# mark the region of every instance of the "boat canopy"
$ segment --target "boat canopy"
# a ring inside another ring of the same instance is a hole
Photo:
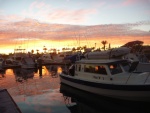
[[[128,60],[124,60],[123,58],[123,60],[117,59],[110,59],[106,60],[108,59],[98,60],[93,60],[81,59],[80,61],[76,61],[76,63],[89,64],[103,64],[116,63],[121,63],[126,62],[124,63],[128,62]]]

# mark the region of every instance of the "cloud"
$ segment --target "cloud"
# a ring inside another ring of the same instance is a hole
[[[11,15],[7,15],[1,14],[0,16],[0,20],[3,21],[8,22],[6,23],[11,22],[15,22],[24,20],[24,17],[13,14]]]
[[[122,3],[124,6],[127,6],[135,3],[139,0],[126,0]]]
[[[135,4],[142,4],[140,3],[144,4],[142,3],[146,4],[150,3],[150,1],[148,0],[124,0],[122,3],[123,6],[127,6]]]
[[[3,23],[4,20],[1,19],[0,22],[4,24],[0,24],[0,40],[8,38],[13,39],[21,37],[22,38],[29,38],[29,37],[34,40],[42,39],[45,40],[68,40],[72,38],[81,37],[82,40],[83,38],[84,40],[85,36],[92,39],[92,38],[101,37],[129,36],[139,37],[140,36],[150,36],[150,32],[140,30],[139,27],[143,25],[150,25],[150,21],[143,21],[135,23],[117,24],[109,24],[99,25],[87,26],[63,24],[52,24],[42,23],[34,19],[27,19],[27,18],[22,21],[17,22],[13,22]]]
[[[49,13],[47,17],[49,21],[49,22],[54,23],[61,23],[72,24],[76,23],[77,24],[81,24],[86,21],[87,21],[89,15],[96,13],[96,10],[94,9],[83,9],[73,10],[61,9],[57,9]]]
[[[76,23],[81,24],[89,19],[88,17],[93,14],[97,13],[96,9],[92,8],[86,9],[76,9],[72,10],[65,8],[57,8],[51,5],[48,5],[43,2],[38,2],[36,1],[31,4],[29,8],[23,11],[22,16],[26,17],[35,18],[33,19],[38,19],[39,21],[43,21],[51,23],[57,23],[70,24],[74,24]]]
[[[109,43],[110,41],[113,46],[118,46],[118,44],[122,45],[126,42],[136,40],[141,40],[145,42],[147,43],[145,44],[150,44],[149,37],[150,39],[150,32],[141,30],[140,31],[139,27],[145,25],[150,25],[150,21],[143,21],[135,23],[117,24],[111,24],[97,25],[89,26],[79,25],[59,24],[53,24],[43,23],[38,21],[34,19],[29,19],[27,18],[21,21],[15,22],[6,21],[1,19],[0,22],[0,40],[1,44],[0,47],[3,48],[5,47],[10,48],[14,48],[14,46],[21,45],[27,47],[26,45],[31,48],[34,49],[36,44],[36,49],[41,49],[45,44],[48,48],[61,47],[59,46],[64,47],[64,45],[68,46],[66,45],[77,46],[87,45],[88,47],[92,47],[92,43],[93,44],[96,42],[99,46],[102,46],[100,42],[103,40],[107,40]],[[2,22],[5,21],[5,23]]]

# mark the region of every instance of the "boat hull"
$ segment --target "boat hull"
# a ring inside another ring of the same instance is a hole
[[[108,97],[119,99],[134,101],[137,101],[150,102],[150,85],[118,85],[108,84],[100,83],[96,82],[86,81],[79,79],[76,78],[68,75],[60,74],[60,79],[61,83],[74,87],[78,89],[86,91],[92,93]]]

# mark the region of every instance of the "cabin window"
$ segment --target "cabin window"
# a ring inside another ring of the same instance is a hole
[[[81,71],[81,65],[78,65],[78,71]]]
[[[75,70],[77,71],[81,71],[81,65],[75,65]]]
[[[116,74],[121,73],[123,72],[119,64],[109,64],[109,68],[112,75]]]
[[[94,66],[89,65],[85,65],[84,67],[84,71],[87,72],[92,72],[90,73],[94,72],[95,68]]]
[[[107,75],[107,74],[106,70],[104,66],[100,66],[90,65],[85,65],[84,67],[84,71],[87,72],[100,74]]]
[[[100,74],[108,75],[107,74],[106,70],[104,66],[97,66],[97,72]]]

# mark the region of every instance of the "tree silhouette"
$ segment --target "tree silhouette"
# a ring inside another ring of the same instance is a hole
[[[39,51],[37,48],[37,51],[36,49],[38,55]]]
[[[101,42],[103,44],[103,48],[105,51],[106,45],[108,42],[105,40]]]
[[[43,47],[44,53],[46,53],[47,48],[45,46]]]
[[[32,55],[34,52],[33,48],[31,51]]]

